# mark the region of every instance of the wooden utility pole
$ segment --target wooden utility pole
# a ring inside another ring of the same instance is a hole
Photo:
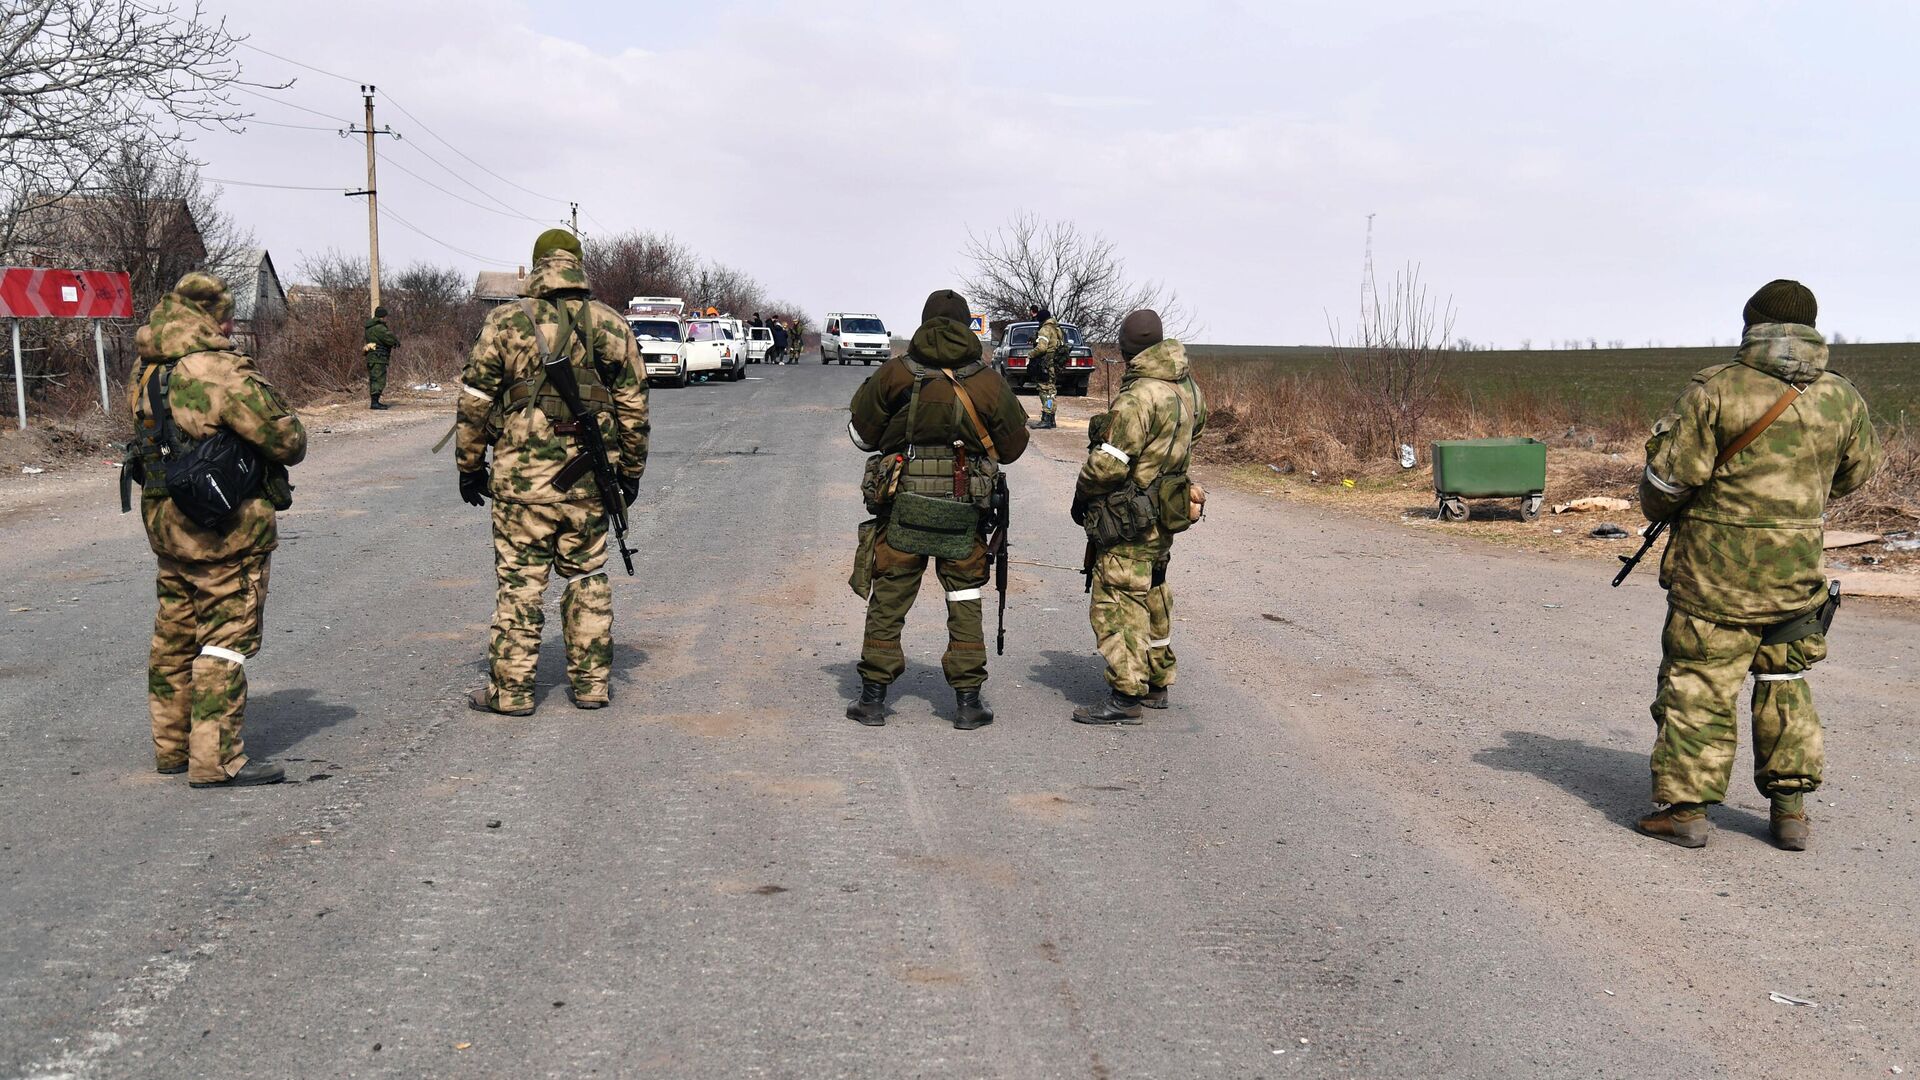
[[[381,305],[378,224],[376,152],[375,136],[383,135],[399,138],[390,128],[376,129],[374,125],[374,94],[377,88],[372,85],[361,85],[364,103],[364,128],[343,130],[342,135],[364,134],[367,160],[367,184],[365,190],[345,193],[350,197],[364,196],[368,199],[369,231],[370,314]]]

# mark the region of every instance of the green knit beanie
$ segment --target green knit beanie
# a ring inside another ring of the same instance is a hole
[[[1745,325],[1750,327],[1758,323],[1791,323],[1814,327],[1817,315],[1817,301],[1811,290],[1797,281],[1786,279],[1777,279],[1761,287],[1746,304],[1743,313]]]
[[[582,255],[582,249],[578,237],[569,230],[561,228],[554,228],[544,231],[537,239],[533,247],[532,262],[538,264],[542,258],[556,250],[565,250],[578,257]]]
[[[967,301],[955,291],[948,289],[941,289],[930,294],[923,308],[922,324],[936,317],[942,317],[956,321],[964,325],[969,324],[971,313]]]

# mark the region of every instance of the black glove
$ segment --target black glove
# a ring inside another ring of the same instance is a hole
[[[624,506],[631,506],[637,499],[640,481],[640,476],[632,476],[622,475],[617,479]]]
[[[1084,527],[1087,507],[1089,500],[1088,496],[1076,490],[1070,509],[1070,515],[1073,523]]]
[[[477,506],[483,505],[488,495],[489,473],[485,467],[471,472],[464,471],[459,474],[459,490],[464,501],[470,505]]]

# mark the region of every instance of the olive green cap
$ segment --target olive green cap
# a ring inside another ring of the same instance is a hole
[[[533,248],[532,262],[536,264],[546,255],[556,250],[566,250],[577,256],[582,256],[582,249],[577,235],[569,230],[561,228],[554,228],[544,231],[536,240]]]

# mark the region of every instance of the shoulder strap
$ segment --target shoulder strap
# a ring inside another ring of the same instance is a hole
[[[1766,430],[1788,410],[1803,392],[1801,387],[1790,385],[1788,390],[1751,426],[1743,432],[1717,456],[1714,466],[1716,471],[1758,439]]]
[[[949,369],[941,369],[951,383],[957,398],[977,432],[990,459],[999,464],[1000,460],[994,440],[983,422],[969,394],[960,379]]]

